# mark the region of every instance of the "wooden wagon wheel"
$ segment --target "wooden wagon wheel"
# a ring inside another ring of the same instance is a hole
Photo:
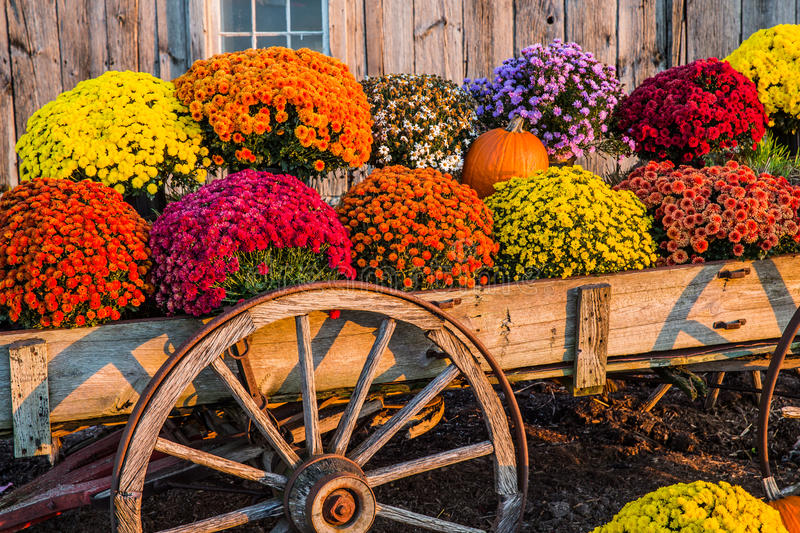
[[[500,367],[472,332],[433,305],[405,293],[358,282],[321,282],[270,293],[245,302],[215,319],[169,358],[149,383],[130,416],[115,462],[111,502],[113,531],[129,533],[142,531],[141,504],[147,466],[154,449],[247,480],[266,485],[265,501],[235,511],[170,529],[170,533],[218,531],[268,517],[284,516],[272,531],[335,532],[359,533],[370,530],[375,516],[429,530],[451,532],[476,532],[484,530],[413,512],[375,500],[373,487],[424,472],[484,456],[492,456],[497,510],[492,530],[503,533],[517,531],[521,521],[527,486],[527,450],[521,417],[511,389]],[[162,438],[158,434],[182,392],[206,366],[214,370],[285,467],[270,472],[201,452]],[[306,449],[298,450],[285,440],[269,415],[262,411],[219,354],[265,325],[291,317],[295,320],[303,403]],[[371,312],[383,317],[348,404],[326,450],[320,437],[312,348],[308,313],[333,309]],[[350,439],[382,356],[398,321],[404,321],[420,329],[445,353],[450,363],[401,409],[360,443],[350,447]],[[468,382],[485,421],[489,440],[370,471],[367,463],[412,417],[459,376]],[[491,369],[504,395],[504,402],[513,421],[514,439],[502,402],[481,368],[483,362]],[[283,497],[268,497],[273,491]]]
[[[790,494],[792,488],[781,490],[772,474],[769,462],[769,439],[768,428],[771,405],[779,374],[789,349],[800,329],[800,308],[798,308],[790,320],[783,333],[772,356],[763,385],[760,399],[757,434],[757,443],[759,462],[762,475],[762,483],[769,501],[774,501]]]

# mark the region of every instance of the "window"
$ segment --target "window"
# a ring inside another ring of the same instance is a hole
[[[273,46],[283,46],[296,49],[305,47],[325,53],[329,53],[328,37],[327,0],[219,0],[219,44],[219,51],[224,53],[252,48],[261,48]]]

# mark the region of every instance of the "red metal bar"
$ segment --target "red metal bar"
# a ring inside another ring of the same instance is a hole
[[[33,525],[61,514],[62,512],[91,504],[93,496],[110,489],[113,463],[122,430],[119,430],[70,455],[49,471],[0,499],[0,533],[11,533],[25,529]],[[180,465],[181,460],[156,453],[153,457],[162,457],[150,463],[148,474],[164,471]]]

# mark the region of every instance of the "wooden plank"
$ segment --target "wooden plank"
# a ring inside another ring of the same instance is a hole
[[[712,388],[707,395],[704,403],[704,407],[706,410],[710,410],[714,408],[716,404],[719,395],[720,389],[718,388]],[[711,384],[718,385],[722,384],[724,380],[726,373],[725,371],[716,372],[711,381]]]
[[[13,84],[8,29],[5,9],[0,8],[0,116],[4,117],[4,126],[0,131],[0,194],[18,184],[17,158],[15,153],[16,133],[16,127],[13,119],[14,111]]]
[[[167,0],[155,0],[157,43],[158,76],[162,79],[167,80],[172,80],[170,69],[171,63],[169,53],[168,21],[167,18]]]
[[[140,72],[146,72],[157,76],[159,71],[157,33],[156,8],[156,0],[138,0],[138,16],[137,31],[138,53],[138,68]]]
[[[283,505],[280,499],[270,499],[238,510],[218,515],[191,523],[161,531],[160,533],[210,533],[231,528],[260,520],[266,518],[279,516],[283,511]]]
[[[336,206],[349,189],[348,180],[348,169],[337,169],[336,171],[310,177],[308,181],[308,185],[318,192],[323,200],[330,205]]]
[[[366,51],[366,72],[368,76],[379,76],[385,74],[384,63],[384,37],[383,0],[365,0],[365,13],[370,13],[365,19]]]
[[[673,384],[667,383],[662,383],[650,396],[646,402],[642,405],[641,410],[644,412],[650,412],[655,406],[671,388]]]
[[[14,104],[15,127],[17,138],[24,133],[28,119],[32,114],[46,103],[54,99],[62,90],[59,46],[57,34],[53,29],[58,27],[55,0],[34,1],[30,0],[16,0],[5,3],[10,52],[13,89],[15,95]]]
[[[347,6],[345,0],[329,0],[328,5],[329,48],[330,55],[337,58],[346,63],[347,63],[348,47],[347,37],[348,29]]]
[[[741,43],[741,0],[686,0],[687,40],[687,61],[710,57],[724,58],[734,50]]]
[[[385,519],[413,526],[424,528],[425,530],[436,531],[446,533],[486,533],[485,530],[464,526],[459,524],[425,515],[420,514],[396,507],[383,504],[377,504],[377,515]]]
[[[612,3],[602,0],[566,0],[565,5],[566,15],[566,23],[565,40],[577,42],[585,51],[593,53],[598,60],[610,65],[615,65],[616,61],[617,47],[616,37],[617,33],[617,9],[616,2]]]
[[[348,458],[362,466],[367,463],[374,454],[381,448],[421,410],[431,400],[440,393],[459,375],[460,371],[456,365],[449,365],[421,391],[406,404],[385,423],[347,455]]]
[[[107,40],[106,33],[94,30],[105,25],[105,0],[84,0],[80,1],[58,0],[59,37],[61,45],[61,77],[63,90],[71,90],[80,81],[98,76],[106,70],[107,52]]]
[[[741,26],[742,30],[742,40],[749,38],[752,34],[761,29],[769,28],[779,24],[794,24],[797,16],[797,7],[794,0],[742,0]]]
[[[755,370],[756,371],[751,371],[751,375],[753,383],[753,387],[756,389],[761,390],[763,386],[762,383],[762,376],[761,371]],[[756,405],[760,404],[761,397],[761,393],[755,393],[754,397]]]
[[[513,0],[464,0],[464,44],[466,68],[466,76],[473,78],[489,76],[502,61],[513,56],[514,48],[514,31]]]
[[[190,44],[188,40],[188,32],[189,22],[187,18],[186,3],[169,0],[165,0],[166,43],[169,60],[169,76],[165,77],[162,73],[162,79],[174,79],[186,72],[190,65]],[[161,42],[162,31],[159,27],[159,42]]]
[[[194,61],[208,57],[206,46],[209,32],[209,28],[206,25],[207,20],[206,11],[206,7],[208,3],[204,0],[188,0],[188,25],[187,25],[189,45],[189,60],[187,65],[187,69],[191,66]]]
[[[506,370],[549,365],[564,365],[550,375],[570,375],[573,369],[575,288],[591,283],[610,283],[613,293],[610,314],[607,372],[679,364],[695,364],[761,353],[769,348],[724,348],[722,355],[710,348],[721,344],[778,338],[800,300],[800,266],[793,255],[762,261],[734,261],[648,270],[593,277],[545,280],[467,290],[433,291],[418,294],[430,302],[462,298],[462,303],[447,311],[474,331]],[[120,416],[129,413],[138,396],[168,355],[199,329],[203,323],[193,319],[162,319],[67,330],[20,331],[0,333],[0,397],[8,397],[9,372],[4,351],[12,342],[38,336],[48,341],[51,417],[52,423]],[[309,311],[318,392],[353,387],[363,366],[364,354],[370,350],[383,317],[370,313],[343,311],[341,319],[331,320],[326,313]],[[252,341],[254,372],[263,392],[271,397],[295,397],[299,388],[294,320],[282,320],[266,326],[269,317],[262,317]],[[421,332],[401,319],[376,372],[375,384],[429,378],[441,372],[444,362],[425,355],[430,345]],[[218,401],[228,395],[213,374],[202,373],[178,400],[185,406]],[[709,353],[659,360],[658,353],[706,346]],[[736,270],[749,266],[751,273],[744,278],[725,281],[716,276],[723,269]],[[735,330],[715,330],[712,323],[747,318],[747,325]],[[11,408],[0,403],[0,431],[11,428]],[[286,300],[285,313],[311,305],[294,298]],[[333,310],[341,299],[335,297],[326,303]],[[643,360],[629,361],[630,354],[643,354]],[[347,305],[359,305],[356,294]]]
[[[536,43],[548,44],[554,39],[564,39],[565,17],[564,4],[563,0],[514,0],[515,34],[514,53],[518,55],[520,50]]]
[[[577,289],[576,338],[575,362],[573,380],[573,395],[582,396],[602,393],[606,380],[606,364],[608,349],[609,318],[611,288],[609,284],[586,285]]]
[[[485,456],[494,452],[494,447],[490,440],[470,445],[434,454],[421,458],[372,470],[365,474],[371,488],[417,474]]]
[[[383,57],[384,74],[407,73],[414,73],[414,28],[413,3],[408,0],[383,0],[382,4],[383,14],[383,30],[384,48],[386,52]]]
[[[784,418],[793,418],[795,419],[800,418],[800,407],[792,406],[786,406],[781,408],[781,416]]]
[[[565,0],[566,19],[565,40],[577,42],[585,51],[590,52],[600,61],[612,66],[616,64],[617,52],[617,3],[604,0]],[[605,157],[597,153],[585,155],[577,160],[577,164],[597,174],[602,175],[612,170],[616,162],[610,157]]]
[[[309,458],[323,453],[319,423],[319,416],[317,404],[313,353],[308,315],[304,314],[295,318],[299,356],[298,358],[302,384],[301,389],[303,409],[303,416],[305,431],[305,439]]]
[[[24,341],[18,341],[9,346],[10,394],[10,402],[13,415],[14,441],[14,457],[30,457],[42,455],[50,455],[53,449],[50,428],[50,416],[47,370],[47,343],[40,339],[31,339]]]
[[[629,93],[643,81],[665,67],[664,58],[658,47],[657,10],[657,0],[619,0],[617,72],[618,77],[625,87],[625,91]]]
[[[106,0],[106,27],[108,46],[108,70],[138,70],[138,60],[139,50],[137,42],[138,32],[138,20],[139,16],[137,3],[126,0]]]
[[[202,466],[240,478],[256,482],[280,490],[286,486],[287,478],[282,475],[266,471],[217,455],[198,449],[193,448],[159,437],[156,442],[155,450]]]
[[[487,380],[478,362],[477,351],[470,347],[446,327],[428,332],[429,338],[446,353],[467,379],[480,406],[489,437],[494,447],[493,459],[495,478],[495,489],[498,495],[513,496],[519,493],[517,474],[518,465],[514,442],[511,436],[506,413],[498,395]],[[501,521],[509,518],[500,516]]]
[[[329,43],[331,55],[338,58],[347,64],[356,79],[360,80],[366,75],[366,31],[364,17],[364,0],[329,0],[328,5],[329,37]]]
[[[342,416],[342,421],[338,426],[331,442],[331,453],[342,455],[346,453],[350,440],[376,372],[381,358],[386,350],[396,327],[396,322],[391,319],[385,319],[381,323],[377,332],[377,337],[367,356],[350,400]]]
[[[463,0],[415,0],[414,7],[414,41],[415,73],[423,73],[436,74],[460,84],[464,77],[463,52]]]
[[[669,12],[670,20],[669,33],[671,37],[669,50],[668,61],[668,67],[680,65],[687,63],[687,31],[686,8],[686,0],[672,0]]]

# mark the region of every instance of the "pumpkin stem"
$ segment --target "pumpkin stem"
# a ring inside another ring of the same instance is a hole
[[[517,115],[510,122],[506,129],[508,132],[517,133],[525,132],[524,125],[524,120],[521,116]]]

